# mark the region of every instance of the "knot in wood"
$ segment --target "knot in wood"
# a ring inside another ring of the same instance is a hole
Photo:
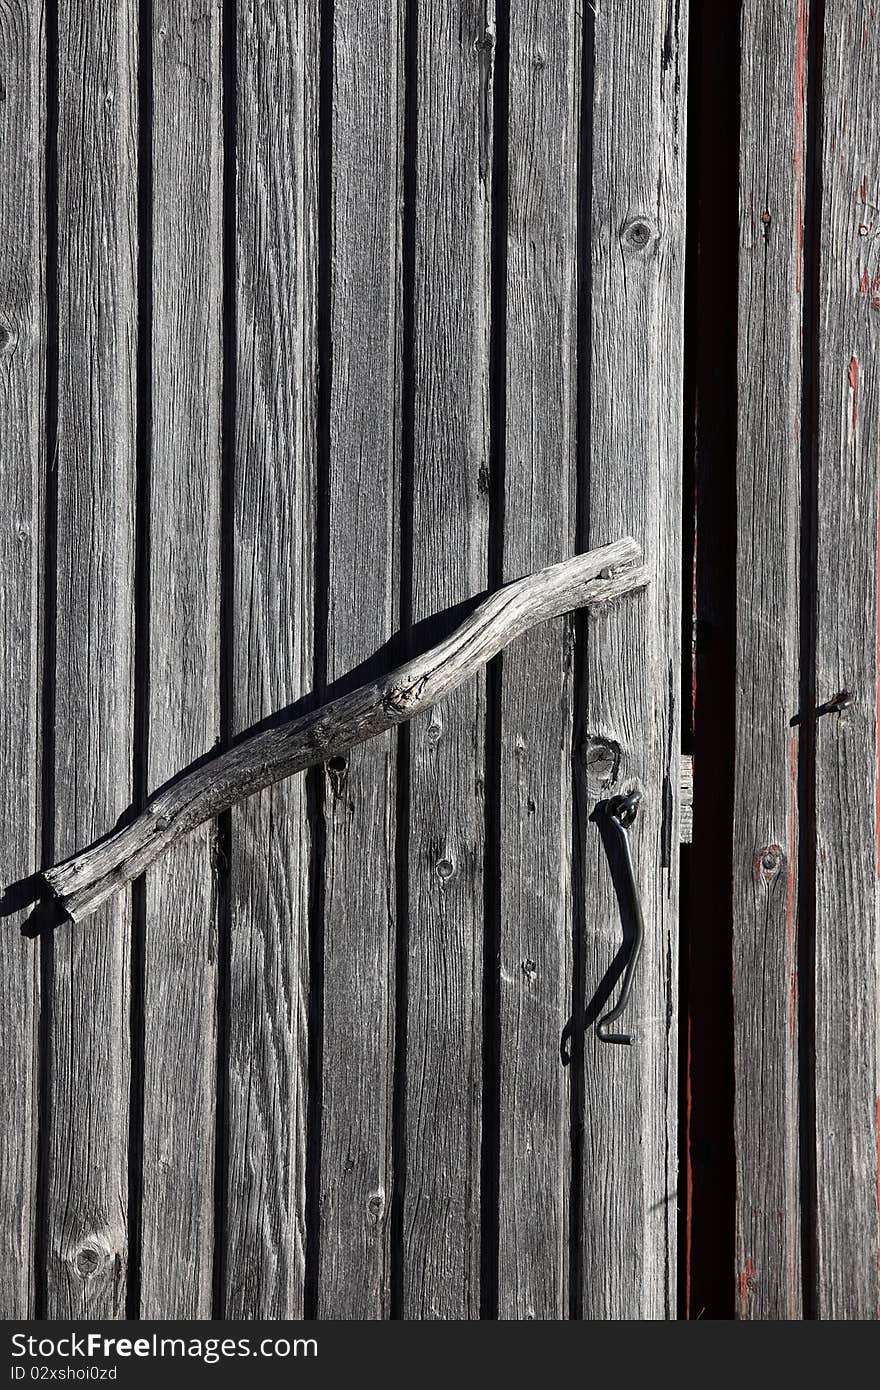
[[[756,880],[769,882],[779,873],[785,858],[783,849],[779,844],[773,843],[760,848],[755,855],[754,862],[754,872]]]
[[[76,1253],[75,1263],[78,1273],[86,1277],[96,1272],[101,1263],[101,1253],[92,1247],[85,1246]]]
[[[495,44],[495,35],[492,27],[486,26],[483,32],[475,41],[474,47],[479,54],[491,55],[493,53]]]
[[[454,864],[450,858],[444,857],[439,860],[436,865],[436,873],[443,883],[447,881],[454,875]]]
[[[626,222],[621,233],[621,242],[624,248],[636,252],[645,251],[649,246],[654,236],[654,230],[651,223],[647,218],[640,216]]]
[[[588,789],[594,796],[602,793],[617,782],[621,759],[621,747],[616,741],[602,736],[596,736],[587,739],[583,747],[583,759]]]
[[[409,712],[418,706],[425,686],[427,682],[427,677],[422,677],[412,684],[395,686],[391,687],[385,695],[383,702],[386,708],[403,713]]]
[[[18,338],[17,334],[14,328],[7,320],[0,318],[0,355],[11,355],[14,351],[17,344]]]

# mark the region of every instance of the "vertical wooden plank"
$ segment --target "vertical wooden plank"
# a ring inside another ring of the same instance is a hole
[[[880,438],[880,132],[875,100],[880,82],[880,12],[867,0],[825,9],[819,305],[817,641],[815,698],[819,706],[845,689],[854,701],[843,713],[819,717],[816,724],[816,842],[815,1047],[818,1314],[823,1317],[873,1319],[880,1314],[878,1275],[878,1020],[877,917],[880,864],[880,799],[878,706],[880,643],[878,461]]]
[[[154,0],[153,12],[152,91],[152,407],[149,544],[150,596],[148,749],[148,784],[150,792],[214,746],[219,735],[219,546],[222,244],[220,2],[211,0],[196,13],[165,0]],[[209,824],[175,849],[147,875],[145,884],[144,969],[143,1156],[141,1314],[153,1318],[211,1316],[217,953],[214,826]]]
[[[582,718],[576,757],[585,981],[589,1005],[621,946],[621,916],[598,826],[589,819],[609,796],[636,786],[643,794],[642,807],[630,835],[647,932],[626,1027],[637,1035],[631,1048],[601,1044],[592,1030],[586,1035],[584,1063],[582,1314],[592,1318],[651,1318],[675,1316],[677,1077],[678,762],[680,749],[681,413],[685,112],[687,7],[660,0],[623,0],[592,15],[592,121],[589,477],[585,484],[583,549],[629,533],[640,542],[653,574],[649,592],[590,624],[586,640]]]
[[[54,853],[60,859],[105,833],[130,806],[132,795],[132,718],[136,316],[136,6],[128,0],[100,14],[82,0],[62,0],[57,9],[57,285],[58,370],[54,466],[57,489],[57,565],[55,622]],[[124,1314],[127,1273],[127,1183],[129,1056],[129,976],[130,894],[121,892],[82,926],[64,924],[53,937],[48,1034],[45,1314],[51,1319],[120,1317]]]
[[[327,675],[331,684],[376,655],[385,664],[382,649],[395,631],[398,557],[400,346],[399,227],[402,102],[402,7],[398,2],[372,11],[350,0],[337,0],[332,7],[332,120],[330,277],[327,502],[329,507]],[[324,958],[318,1316],[363,1319],[387,1315],[389,1292],[388,1243],[391,1170],[391,1091],[393,1071],[395,930],[395,737],[390,733],[353,751],[342,765],[330,767],[325,786]]]
[[[43,182],[43,26],[36,11],[25,3],[11,3],[0,10],[3,99],[0,105],[0,224],[5,229],[0,248],[0,436],[3,440],[3,507],[0,516],[0,766],[11,793],[7,799],[0,842],[0,886],[9,885],[36,871],[40,826],[38,759],[40,700],[38,636],[40,627],[41,480],[46,458],[42,433],[45,348]],[[0,1040],[0,1244],[4,1253],[0,1274],[0,1319],[32,1318],[36,1188],[37,1022],[39,1003],[38,949],[18,932],[25,915],[12,892],[0,897],[0,1016],[15,1023]]]
[[[409,910],[406,1015],[406,1166],[403,1211],[403,1293],[401,1315],[407,1318],[479,1318],[485,708],[484,677],[461,689],[410,729]],[[485,589],[487,580],[489,461],[489,259],[494,15],[482,0],[420,8],[417,28],[416,81],[417,103],[413,355],[412,618],[419,623]]]
[[[311,689],[315,334],[314,287],[318,5],[312,0],[245,1],[237,15],[236,285],[236,452],[234,472],[233,675],[232,720],[237,733],[303,697]],[[227,1117],[227,1232],[224,1316],[234,1318],[301,1318],[305,1272],[306,1016],[308,993],[308,836],[305,778],[294,778],[233,809],[230,874],[231,913]]]
[[[544,625],[504,653],[501,688],[501,767],[499,1316],[512,1319],[567,1318],[570,1161],[570,1095],[560,1045],[572,1001],[571,804],[572,628],[567,620]],[[547,7],[516,3],[510,9],[506,314],[506,421],[503,568],[506,581],[575,552],[578,128],[582,18],[573,0],[556,0]]]
[[[736,1307],[739,1317],[783,1319],[801,1316],[798,1102],[797,904],[797,731],[789,724],[799,704],[799,648],[800,432],[807,4],[745,2],[742,9],[737,501],[737,609],[735,779],[733,839],[735,1126],[737,1188]]]

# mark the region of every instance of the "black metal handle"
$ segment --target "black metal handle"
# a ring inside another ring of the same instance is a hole
[[[609,1032],[607,1027],[617,1019],[627,1006],[632,990],[635,972],[642,949],[644,937],[644,922],[627,830],[634,822],[641,800],[641,794],[636,790],[628,794],[615,797],[608,804],[608,816],[618,835],[623,859],[628,874],[630,897],[635,925],[635,933],[617,1004],[596,1023],[596,1035],[604,1043],[631,1045],[632,1039],[630,1034]]]

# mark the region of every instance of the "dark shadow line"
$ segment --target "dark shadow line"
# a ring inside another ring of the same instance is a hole
[[[685,1041],[682,1059],[682,1210],[679,1304],[684,1316],[733,1317],[736,1219],[732,971],[733,967],[732,866],[734,751],[737,366],[737,318],[740,5],[697,0],[692,6],[689,37],[687,281],[685,303],[687,343],[685,478],[692,486],[694,559],[692,729],[695,815],[692,844],[684,856],[681,892],[681,954],[680,1035]]]
[[[222,0],[222,130],[223,148],[222,377],[219,556],[219,750],[226,750],[232,742],[234,725],[235,631],[234,595],[235,569],[235,481],[237,405],[237,131],[238,121],[237,74],[238,0]],[[231,897],[232,813],[229,809],[217,817],[215,874],[216,898],[217,965],[215,1087],[212,1297],[214,1319],[225,1318],[227,1296],[228,1196],[228,1123],[232,908]]]
[[[328,671],[328,599],[330,584],[330,473],[333,352],[332,337],[332,166],[335,0],[320,0],[319,66],[318,85],[317,298],[316,332],[317,336],[316,466],[314,574],[313,684],[315,700],[322,702],[325,696]],[[325,875],[326,852],[325,773],[321,765],[306,773],[306,800],[311,839],[309,874],[309,962],[306,1171],[305,1186],[305,1246],[304,1317],[317,1318],[320,1294],[320,1277],[324,966]]]
[[[822,182],[821,155],[821,105],[825,0],[814,0],[810,7],[808,37],[805,164],[801,432],[801,497],[799,627],[800,656],[799,709],[814,711],[814,717],[803,721],[798,738],[798,895],[797,910],[799,1173],[803,1319],[818,1317],[818,1295],[815,1028],[816,849],[815,780],[816,718],[826,710],[815,708],[816,695],[818,471],[819,273]]]
[[[417,226],[418,46],[419,0],[406,0],[404,41],[403,198],[401,259],[402,309],[400,517],[399,631],[395,661],[404,661],[411,651],[413,600],[415,425],[415,259]],[[409,900],[410,780],[411,748],[409,727],[403,724],[397,731],[395,863],[396,934],[395,941],[395,1017],[392,1095],[392,1188],[390,1218],[390,1317],[397,1320],[405,1316],[404,1295],[406,1273],[405,1222],[406,1172],[408,980],[410,920]]]
[[[480,1273],[479,1314],[481,1319],[499,1318],[501,1023],[500,1019],[501,871],[501,765],[503,656],[499,654],[486,668],[486,707],[484,797],[482,1040],[480,1183]],[[505,513],[506,433],[508,162],[510,17],[507,3],[497,5],[492,108],[490,323],[489,374],[490,378],[489,507],[487,581],[490,591],[502,584]]]
[[[58,236],[59,220],[58,139],[59,115],[58,0],[45,0],[45,224],[46,364],[44,409],[46,445],[45,459],[41,637],[42,641],[42,673],[40,747],[41,806],[40,845],[42,864],[49,865],[54,857],[55,827],[54,805],[55,771],[57,558],[59,366]],[[40,944],[40,1009],[38,1025],[38,1115],[34,1228],[34,1317],[45,1319],[48,1299],[51,1066],[51,1014],[54,974],[53,938],[49,930]]]
[[[138,27],[138,137],[137,204],[138,253],[136,380],[137,417],[136,421],[134,665],[132,786],[134,812],[143,809],[148,797],[151,581],[150,577],[151,547],[152,350],[153,190],[153,0],[139,0]],[[141,877],[132,883],[129,1026],[131,1054],[128,1130],[128,1278],[126,1292],[126,1316],[134,1320],[141,1314],[145,1034],[144,1008],[146,909],[145,879]]]
[[[595,100],[595,13],[589,4],[583,6],[581,45],[581,77],[577,199],[576,430],[575,549],[580,551],[588,544],[591,453],[592,305],[593,119]],[[573,710],[571,779],[572,830],[571,882],[572,960],[571,1019],[583,1018],[586,1011],[586,967],[583,939],[585,924],[585,864],[586,805],[581,762],[577,752],[583,741],[587,687],[586,648],[588,625],[583,614],[576,613],[572,619],[573,647]],[[575,1029],[570,1048],[570,1174],[568,1251],[568,1318],[579,1321],[583,1312],[584,1126],[585,1122],[584,1059],[584,1032]]]

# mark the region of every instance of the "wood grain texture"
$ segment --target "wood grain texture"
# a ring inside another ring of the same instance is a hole
[[[401,265],[400,224],[403,91],[402,46],[403,3],[368,9],[352,0],[336,0],[332,8],[332,123],[330,273],[329,459],[325,461],[329,504],[327,679],[333,681],[374,656],[396,631],[399,578]],[[396,736],[389,733],[353,752],[325,778],[324,960],[318,1314],[322,1318],[380,1318],[388,1313],[391,1173],[391,1093],[393,1072],[396,926],[395,863]]]
[[[485,674],[481,673],[433,708],[431,718],[410,726],[407,979],[406,1018],[405,1171],[403,1178],[402,1317],[462,1319],[479,1317],[485,709]],[[413,364],[412,619],[419,623],[477,593],[487,584],[489,437],[489,259],[494,19],[491,5],[471,0],[420,7],[416,39],[417,102]]]
[[[815,1050],[818,1315],[831,1318],[876,1319],[880,1313],[878,1270],[878,1034],[877,918],[880,859],[878,691],[878,575],[878,461],[880,438],[880,129],[875,108],[880,78],[880,15],[871,3],[852,2],[825,9],[821,145],[822,175],[819,290],[818,509],[816,701],[820,704],[844,689],[854,696],[851,708],[816,720],[816,841]]]
[[[153,7],[152,250],[152,445],[150,462],[148,787],[152,790],[174,776],[180,767],[212,750],[219,735],[219,601],[222,228],[220,2],[212,0],[198,12],[182,9],[169,0],[157,0]],[[217,944],[214,826],[209,823],[179,847],[145,881],[144,972],[143,1181],[141,1252],[141,1316],[154,1318],[211,1316],[216,1038]]]
[[[589,26],[592,49],[591,242],[589,406],[589,472],[582,504],[590,545],[624,529],[641,544],[655,577],[649,597],[610,610],[587,636],[575,747],[578,865],[583,878],[578,887],[587,1003],[592,1000],[621,946],[621,917],[593,810],[611,794],[639,787],[644,800],[631,840],[648,933],[628,1017],[638,1037],[631,1049],[602,1045],[591,1030],[585,1038],[582,1221],[581,1314],[590,1318],[673,1317],[676,1305],[677,1099],[678,762],[680,749],[681,403],[687,6],[653,0],[623,0],[619,5],[598,7]]]
[[[236,422],[232,642],[232,721],[234,734],[303,698],[312,687],[312,530],[314,523],[315,296],[318,7],[314,0],[249,1],[237,8],[236,278]],[[232,811],[230,890],[231,919],[227,1098],[225,1318],[301,1318],[305,1268],[306,1026],[308,991],[308,876],[310,843],[303,778],[270,787]]]
[[[133,563],[134,550],[136,303],[136,81],[137,7],[129,0],[100,13],[83,0],[65,0],[58,6],[57,271],[58,388],[54,467],[58,499],[55,627],[54,848],[59,857],[112,826],[132,800]],[[128,1264],[127,1208],[130,893],[101,909],[86,929],[72,927],[53,938],[48,1005],[45,1315],[51,1319],[120,1317],[124,1314]]]
[[[44,51],[42,26],[31,6],[17,1],[0,5],[0,51],[3,55],[3,100],[0,104],[0,224],[5,230],[0,246],[0,437],[3,441],[3,506],[0,515],[0,763],[5,789],[0,806],[0,883],[7,884],[36,870],[41,822],[39,799],[40,632],[41,508],[45,452],[43,425],[45,345],[43,174]],[[25,915],[10,901],[0,899],[0,1014],[9,1022],[0,1039],[0,1248],[0,1319],[25,1319],[34,1315],[34,1269],[37,1117],[36,1031],[40,1000],[38,948],[18,933]]]
[[[807,4],[746,0],[742,8],[737,505],[736,761],[733,842],[733,960],[737,1198],[736,1305],[738,1317],[783,1319],[800,1317],[801,1296],[798,1121],[797,878],[797,731],[789,725],[799,703],[800,428]]]
[[[569,1072],[563,1064],[560,1041],[572,1008],[572,817],[571,772],[573,624],[562,618],[535,631],[502,658],[500,726],[500,1108],[498,1314],[507,1319],[560,1319],[568,1316],[569,1195],[571,1180]],[[546,6],[513,3],[509,17],[506,303],[506,398],[503,566],[505,578],[558,560],[575,548],[577,384],[577,205],[582,17],[574,0],[556,0]]]

